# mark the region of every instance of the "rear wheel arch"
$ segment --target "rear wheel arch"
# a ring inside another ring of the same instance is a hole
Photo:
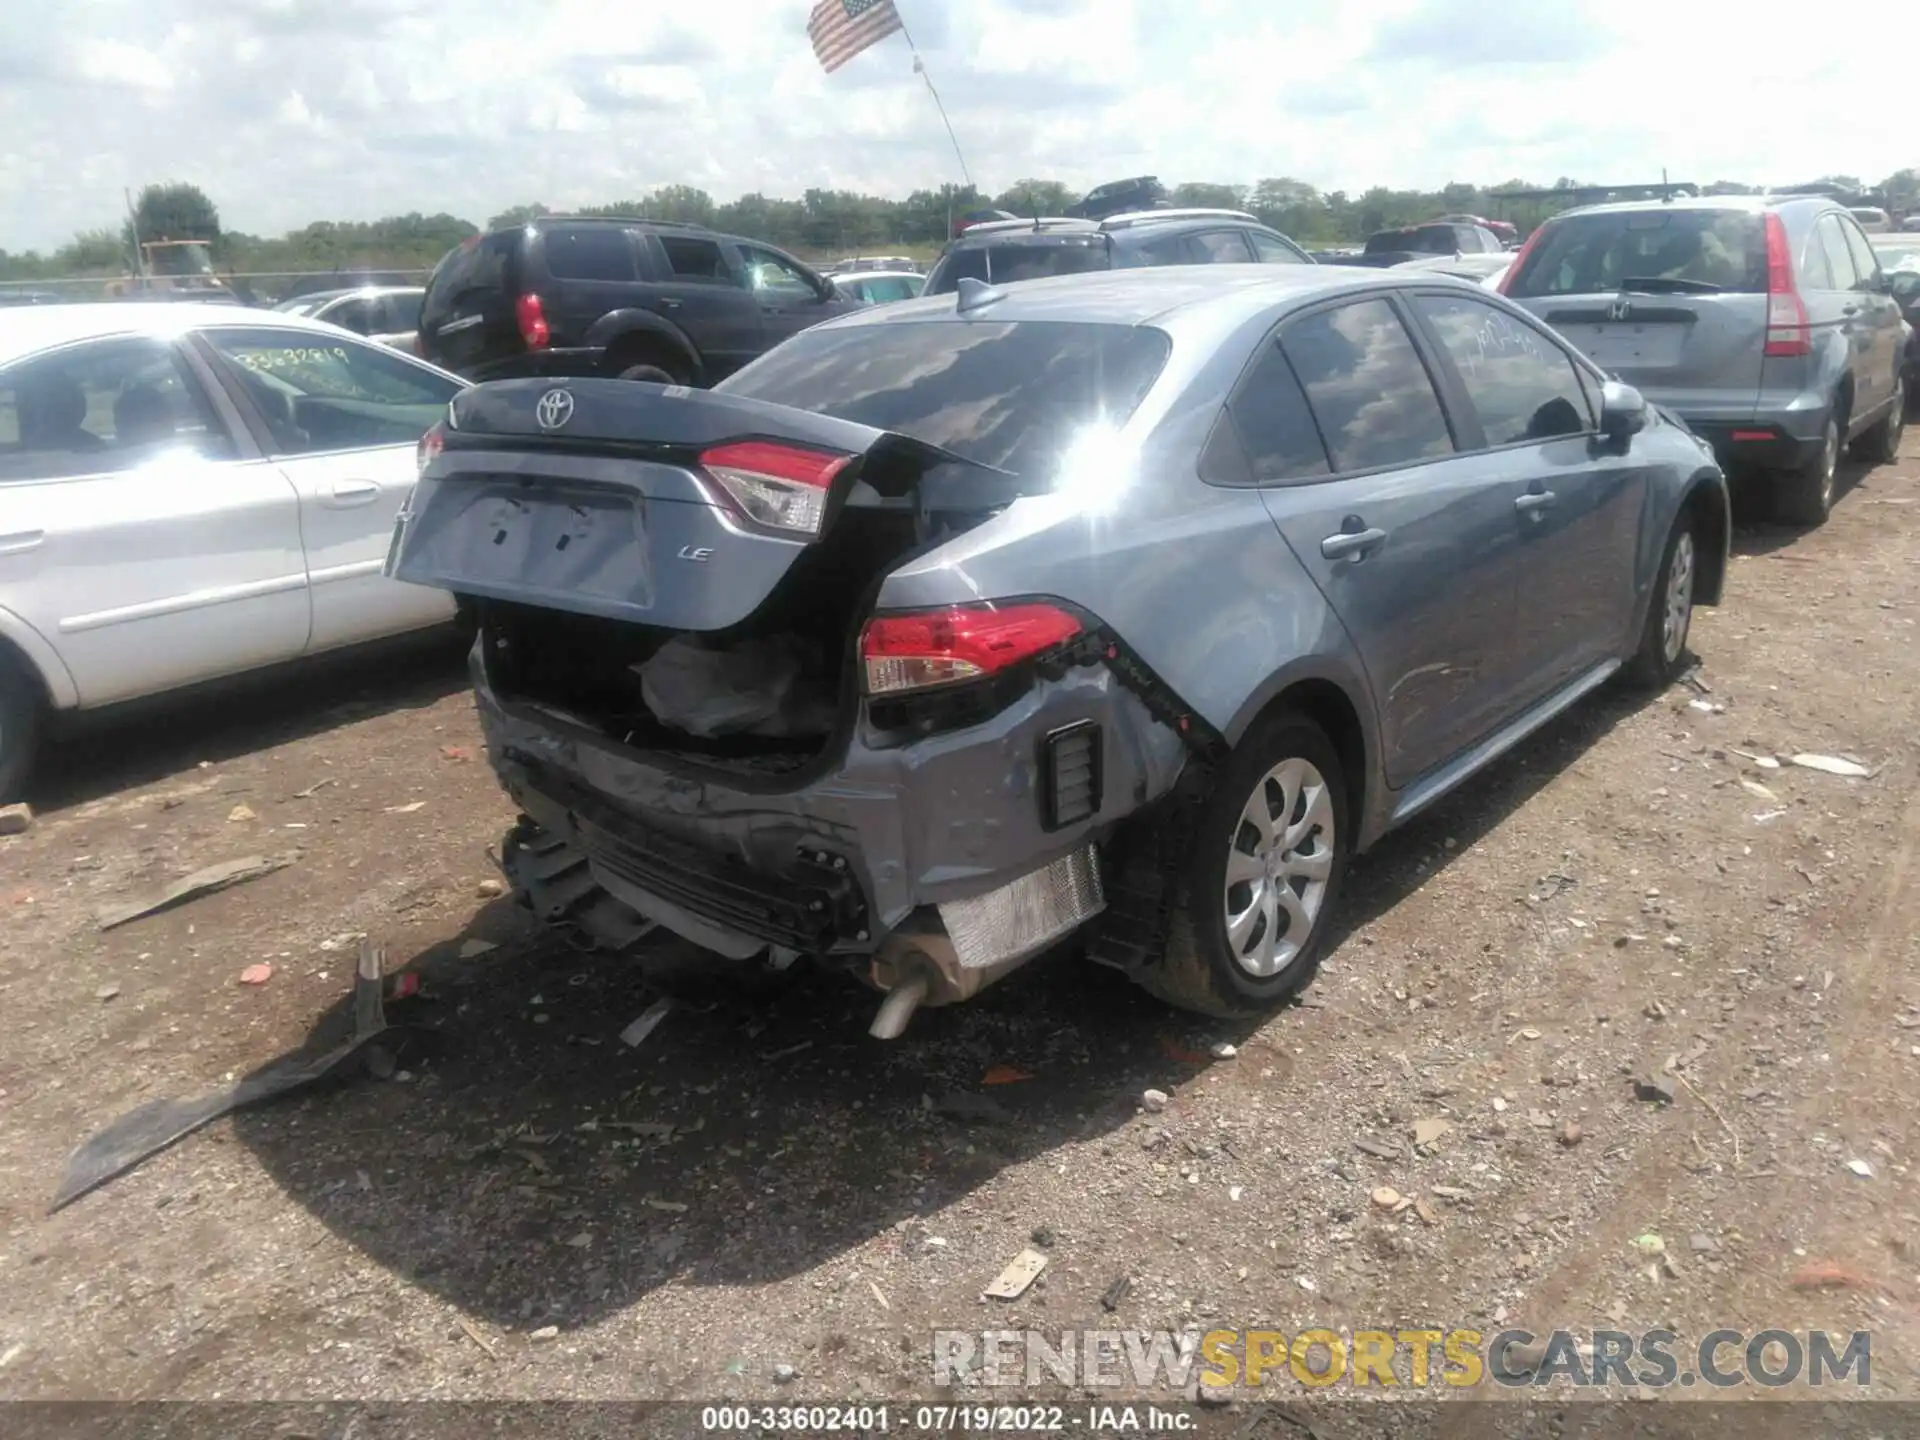
[[[647,312],[612,312],[589,330],[589,343],[605,347],[605,371],[616,375],[635,364],[653,363],[694,383],[703,379],[703,366],[697,350],[687,336],[676,327]]]
[[[1236,747],[1247,735],[1254,734],[1280,714],[1295,714],[1312,721],[1331,741],[1341,762],[1352,825],[1346,841],[1350,844],[1368,833],[1370,782],[1377,745],[1361,708],[1347,686],[1326,674],[1299,675],[1281,681],[1273,693],[1257,703],[1230,734]]]
[[[45,679],[22,648],[0,633],[0,805],[18,800],[30,773],[53,701]]]
[[[1676,516],[1690,516],[1695,526],[1699,568],[1695,591],[1697,605],[1718,605],[1723,592],[1731,530],[1730,498],[1724,479],[1714,472],[1703,472],[1692,480]]]

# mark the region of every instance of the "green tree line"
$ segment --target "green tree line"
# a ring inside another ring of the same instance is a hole
[[[0,253],[0,281],[119,275],[129,270],[135,237],[209,240],[220,269],[241,273],[427,269],[480,226],[450,213],[406,214],[364,222],[318,221],[273,238],[222,229],[214,203],[192,183],[173,182],[145,187],[123,226],[84,231],[53,252]],[[841,190],[810,189],[796,199],[752,193],[723,203],[695,186],[666,185],[643,197],[583,208],[573,213],[632,216],[690,222],[764,240],[814,259],[898,247],[926,250],[945,240],[951,215],[989,206],[1022,215],[1059,214],[1080,196],[1056,179],[1022,179],[995,195],[955,185],[919,189],[899,199]],[[1432,192],[1374,187],[1358,193],[1325,190],[1283,176],[1254,183],[1184,182],[1167,188],[1172,204],[1243,209],[1307,246],[1355,243],[1369,234],[1454,212],[1512,221],[1524,232],[1568,203],[1564,199],[1502,200],[1501,192],[1570,188],[1580,183],[1562,176],[1547,187],[1517,178],[1489,186],[1455,182]],[[1920,171],[1909,167],[1872,186],[1845,174],[1823,178],[1856,193],[1870,193],[1896,213],[1920,208]],[[542,203],[526,203],[487,218],[488,229],[553,213]],[[1728,180],[1703,186],[1708,193],[1758,193],[1760,187]]]

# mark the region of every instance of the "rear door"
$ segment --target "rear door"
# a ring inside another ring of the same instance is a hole
[[[437,365],[463,374],[481,366],[525,351],[515,311],[519,280],[518,249],[525,231],[514,229],[471,238],[444,258],[429,281],[420,319],[421,354]]]
[[[724,377],[759,353],[761,346],[761,317],[758,303],[715,238],[658,231],[641,236],[652,256],[655,279],[647,285],[641,303],[685,333],[702,356],[708,382]]]
[[[1230,403],[1230,413],[1275,523],[1346,629],[1366,668],[1379,712],[1386,773],[1397,789],[1450,758],[1494,726],[1510,689],[1521,543],[1512,502],[1526,484],[1514,468],[1460,452],[1432,375],[1397,306],[1379,295],[1322,308],[1286,322]]]
[[[1487,467],[1503,471],[1522,488],[1513,499],[1512,522],[1521,544],[1509,710],[1524,708],[1592,666],[1619,654],[1634,619],[1636,560],[1649,483],[1648,469],[1633,456],[1598,446],[1598,389],[1552,335],[1490,301],[1451,290],[1415,293],[1412,306],[1472,410]]]
[[[1255,258],[1243,233],[1240,229],[1223,228],[1198,232],[1186,236],[1189,264],[1252,263]]]
[[[1873,340],[1866,374],[1857,382],[1864,395],[1868,378],[1872,379],[1876,410],[1891,400],[1899,387],[1903,350],[1902,328],[1903,318],[1897,301],[1889,294],[1880,261],[1862,229],[1849,216],[1838,218],[1854,261],[1857,278],[1853,300],[1859,306],[1858,317]],[[1857,402],[1861,414],[1866,412],[1865,401]]]
[[[1600,368],[1689,419],[1732,422],[1751,419],[1760,393],[1768,298],[1765,230],[1759,213],[1745,210],[1665,208],[1598,212],[1553,220],[1506,289],[1507,296],[1547,322]]]
[[[1845,347],[1845,368],[1855,381],[1853,419],[1872,412],[1883,393],[1876,384],[1874,321],[1861,304],[1860,276],[1837,210],[1819,215],[1808,244],[1808,261],[1817,287],[1806,299],[1817,354],[1822,353],[1823,338],[1837,333]]]
[[[583,345],[588,331],[603,315],[634,304],[641,275],[639,238],[633,231],[611,224],[538,226],[532,253],[544,309],[552,331],[552,343],[557,349]]]
[[[265,450],[298,496],[299,523],[312,595],[311,652],[414,630],[452,618],[451,600],[445,593],[387,579],[380,573],[396,517],[417,476],[416,445],[424,431],[444,417],[459,384],[378,344],[270,326],[208,326],[200,337]]]
[[[308,640],[309,604],[297,498],[286,478],[245,443],[230,408],[215,403],[202,373],[178,346],[149,338],[118,337],[71,346],[0,369],[0,607],[19,615],[54,647],[75,681],[83,706],[98,706],[298,656]]]
[[[826,293],[826,287],[793,260],[767,247],[743,243],[735,244],[737,264],[759,306],[762,349],[769,349],[812,325],[853,308],[854,303]]]

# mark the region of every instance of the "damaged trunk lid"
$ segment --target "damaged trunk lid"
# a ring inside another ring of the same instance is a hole
[[[1005,504],[1014,494],[1013,478],[987,471],[931,446],[878,428],[740,396],[628,381],[584,379],[559,384],[541,380],[495,382],[463,392],[422,454],[436,451],[398,522],[386,569],[392,577],[484,599],[529,604],[672,631],[714,632],[740,625],[759,609],[810,545],[821,539],[846,507],[913,512],[938,502],[942,471],[968,470],[967,506]]]

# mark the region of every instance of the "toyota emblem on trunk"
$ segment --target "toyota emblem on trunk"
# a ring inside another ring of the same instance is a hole
[[[574,398],[568,390],[555,388],[542,394],[536,404],[536,420],[544,430],[555,430],[567,425],[574,411]]]

